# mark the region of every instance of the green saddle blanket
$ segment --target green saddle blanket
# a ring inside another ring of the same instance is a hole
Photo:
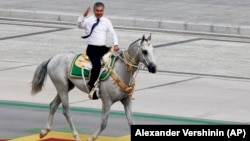
[[[91,63],[86,55],[87,54],[77,54],[74,58],[72,62],[70,70],[69,75],[71,78],[75,78],[82,79],[82,78],[84,74],[85,79],[88,80],[90,79],[92,65],[88,65],[91,64]],[[103,64],[109,63],[106,65],[110,68],[113,68],[115,61],[117,57],[113,55],[111,55],[108,59],[104,60]],[[109,69],[105,68],[102,68],[103,70],[100,77],[100,80],[105,80],[110,74],[110,73]]]

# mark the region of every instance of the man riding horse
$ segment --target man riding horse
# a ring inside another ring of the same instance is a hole
[[[89,82],[88,81],[89,97],[92,99],[98,99],[98,97],[96,93],[94,88],[96,84],[96,82],[99,77],[100,72],[101,68],[101,59],[103,56],[105,54],[111,49],[106,46],[107,34],[108,33],[112,34],[112,38],[114,46],[114,51],[118,51],[119,50],[118,39],[112,24],[110,20],[108,18],[104,17],[103,17],[105,5],[101,2],[96,2],[93,7],[93,9],[94,15],[88,17],[89,12],[91,8],[89,6],[86,10],[83,15],[78,18],[77,23],[77,27],[81,29],[85,29],[85,31],[87,35],[82,37],[82,38],[87,39],[87,44],[88,44],[87,48],[87,52],[86,52],[92,64],[91,74]]]

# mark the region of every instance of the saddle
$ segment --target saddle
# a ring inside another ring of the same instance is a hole
[[[92,66],[92,64],[89,59],[86,53],[87,52],[85,52],[81,54],[77,54],[74,58],[71,64],[71,68],[69,74],[69,75],[71,78],[82,79],[83,77],[84,76],[86,80],[89,80],[90,78]],[[115,60],[118,57],[114,56],[110,51],[104,55],[101,60],[102,67],[101,69],[101,73],[102,71],[100,78],[101,81],[105,80],[110,74],[110,72],[108,68],[113,68]],[[103,67],[106,66],[108,67]]]

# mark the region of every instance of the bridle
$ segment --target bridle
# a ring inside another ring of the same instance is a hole
[[[123,60],[126,65],[127,69],[130,71],[131,71],[135,72],[136,70],[141,68],[141,65],[139,65],[140,61],[138,61],[132,56],[128,53],[128,50],[124,51],[123,50],[122,56],[124,57],[119,56],[120,59]],[[139,46],[137,50],[137,53],[136,54],[140,55],[138,56],[144,58],[141,60],[145,61],[146,67],[149,63],[145,57],[146,56],[142,53],[143,51],[143,46],[146,46],[143,44]],[[149,43],[151,42],[147,43],[148,46],[152,45]],[[146,38],[145,40],[147,41]],[[129,47],[130,48],[132,45]]]

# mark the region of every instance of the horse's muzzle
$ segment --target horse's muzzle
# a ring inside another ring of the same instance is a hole
[[[157,71],[156,67],[157,68],[155,64],[151,62],[152,63],[149,63],[147,67],[148,67],[148,71],[151,73],[156,73],[156,69]]]

